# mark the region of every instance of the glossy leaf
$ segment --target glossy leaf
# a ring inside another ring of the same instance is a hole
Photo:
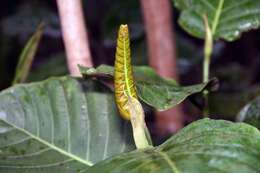
[[[260,97],[257,97],[256,99],[250,102],[238,113],[237,117],[237,121],[242,122],[244,122],[252,125],[260,129]]]
[[[260,1],[256,0],[239,0],[241,1],[233,0],[173,0],[175,5],[181,12],[179,23],[186,31],[192,35],[200,38],[204,38],[205,32],[202,15],[205,14],[207,15],[212,32],[215,39],[224,39],[230,41],[237,39],[241,34],[241,33],[249,30],[258,28],[260,25]]]
[[[106,160],[99,163],[87,170],[83,173],[99,173],[103,172],[110,173],[162,173],[219,173],[223,172],[230,173],[256,173],[260,172],[260,132],[255,128],[249,125],[242,123],[234,123],[222,120],[217,120],[203,119],[189,125],[183,129],[163,144],[157,147],[148,149],[134,151],[129,153],[125,153]]]
[[[20,83],[25,81],[30,70],[31,65],[37,50],[40,40],[42,36],[43,30],[43,24],[40,24],[37,30],[29,40],[23,50],[19,58],[19,60],[18,64],[16,68],[15,76],[13,82],[13,84]]]
[[[0,172],[9,173],[29,173],[70,172],[75,172],[86,169],[90,166],[99,161],[116,154],[133,149],[134,145],[131,133],[131,125],[123,121],[118,114],[115,103],[113,94],[104,86],[97,82],[90,80],[84,81],[70,77],[62,77],[60,78],[52,78],[42,82],[17,85],[0,93]]]
[[[179,104],[189,96],[196,93],[203,91],[205,87],[209,87],[213,83],[211,82],[194,85],[182,87],[177,84],[175,80],[161,77],[155,72],[152,68],[144,66],[133,66],[134,79],[136,84],[138,96],[142,100],[149,105],[159,110],[166,110]],[[102,65],[96,68],[91,68],[79,66],[81,73],[86,77],[107,77],[112,79],[114,71],[113,67],[105,65]]]
[[[136,89],[133,78],[133,74],[132,70],[130,45],[129,36],[128,26],[126,25],[121,25],[119,29],[118,35],[116,52],[114,77],[115,99],[121,116],[127,120],[130,120],[130,111],[126,105],[128,101],[129,97],[137,98]]]

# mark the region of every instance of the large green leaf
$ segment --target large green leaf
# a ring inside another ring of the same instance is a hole
[[[119,117],[114,101],[114,96],[106,87],[99,83],[91,80],[83,81],[70,77],[63,77],[59,78],[54,78],[41,82],[29,84],[17,85],[0,93],[0,173],[29,173],[40,172],[44,173],[57,172],[75,172],[79,170],[85,169],[97,162],[118,153],[131,150],[134,146],[131,133],[131,127]]]
[[[179,86],[175,80],[160,77],[152,68],[145,66],[134,66],[133,69],[134,77],[137,89],[138,95],[144,102],[160,111],[162,110],[166,110],[179,104],[189,96],[193,94],[198,93],[205,89],[205,87],[209,86],[209,83],[212,84],[211,82],[194,85],[183,87]],[[101,77],[108,77],[113,78],[114,72],[114,68],[106,65],[102,65],[96,68],[91,68],[79,66],[81,73],[86,77],[90,76]]]
[[[241,34],[242,32],[247,31],[254,28],[258,28],[260,25],[260,0],[198,0],[173,0],[176,7],[181,10],[181,14],[179,20],[179,24],[189,33],[200,38],[204,38],[204,25],[202,15],[205,14],[208,16],[208,20],[211,27],[214,38],[217,39],[221,38],[230,41],[237,39]]]
[[[42,36],[43,30],[43,24],[40,24],[37,30],[29,40],[23,50],[19,58],[19,60],[18,64],[16,68],[15,76],[13,82],[13,84],[20,83],[25,81],[30,70],[30,68],[37,50],[40,40]]]
[[[260,97],[258,97],[252,101],[245,106],[238,114],[237,117],[237,121],[241,122],[245,122],[254,126],[260,129]]]
[[[189,125],[160,146],[153,148],[135,151],[128,153],[121,154],[112,158],[108,159],[97,164],[85,171],[85,173],[142,173],[218,173],[260,173],[260,132],[255,128],[249,125],[242,123],[233,123],[228,121],[203,119]]]

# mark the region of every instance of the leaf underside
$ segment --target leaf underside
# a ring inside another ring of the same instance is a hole
[[[201,15],[206,14],[213,33],[214,39],[224,39],[230,41],[238,39],[242,33],[251,29],[257,29],[260,25],[260,1],[258,0],[203,0],[173,0],[175,5],[181,12],[179,23],[182,27],[185,30],[192,35],[200,38],[204,38],[205,34],[204,23]]]
[[[203,83],[195,85],[187,86],[183,87],[179,86],[175,80],[161,77],[151,68],[146,66],[133,66],[133,74],[137,90],[138,96],[142,101],[160,111],[169,109],[175,106],[180,103],[184,100],[189,96],[198,93],[202,92],[205,88],[210,86],[212,82]],[[96,68],[90,68],[79,66],[81,72],[86,78],[91,77],[98,77],[102,78],[107,77],[112,80],[114,73],[114,68],[106,65],[102,65]]]
[[[114,99],[114,95],[105,87],[99,83],[91,80],[84,81],[70,77],[64,77],[60,78],[54,78],[41,82],[29,84],[17,85],[0,93],[0,172],[9,173],[19,173],[40,172],[44,173],[55,172],[74,172],[86,169],[95,163],[116,154],[134,149],[134,145],[131,134],[131,128],[129,124],[122,121],[118,115]]]
[[[138,173],[142,172],[149,173],[222,173],[256,173],[260,172],[260,132],[254,127],[241,123],[234,123],[222,120],[215,120],[203,119],[189,125],[183,129],[163,144],[154,148],[139,150],[119,155],[101,162],[87,170],[83,173],[98,173],[102,172],[117,173]]]

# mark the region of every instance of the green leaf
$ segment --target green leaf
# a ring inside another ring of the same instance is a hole
[[[16,68],[15,76],[13,82],[13,84],[21,83],[25,81],[30,70],[31,65],[37,50],[40,40],[42,36],[43,30],[43,24],[40,24],[37,29],[37,30],[29,40],[23,50],[19,58],[19,60],[18,64]]]
[[[215,39],[224,39],[230,41],[237,39],[241,34],[241,33],[249,30],[258,28],[260,25],[260,1],[256,0],[201,0],[173,0],[175,5],[181,12],[179,23],[183,29],[192,35],[200,38],[204,38],[205,34],[204,24],[203,22],[202,15],[205,14],[207,15],[209,23],[211,27],[212,32]]]
[[[111,156],[134,148],[134,144],[131,133],[131,127],[129,123],[123,122],[118,114],[115,103],[113,94],[105,86],[91,80],[84,81],[70,77],[63,77],[59,78],[52,78],[45,81],[29,84],[19,84],[0,93],[0,172],[9,173],[29,173],[40,172],[44,173],[55,172],[75,172],[87,168],[97,162]]]
[[[175,80],[161,77],[151,68],[146,66],[133,66],[134,79],[136,84],[138,95],[144,102],[160,111],[168,109],[175,106],[180,103],[184,100],[189,96],[193,94],[198,93],[205,89],[205,87],[210,86],[211,82],[194,85],[183,87],[179,86]],[[81,73],[86,77],[93,77],[91,76],[100,77],[110,77],[112,80],[114,73],[114,68],[106,65],[102,65],[96,68],[91,68],[79,66]]]
[[[249,125],[242,123],[234,123],[222,120],[217,120],[203,119],[189,125],[183,129],[163,144],[155,148],[133,151],[129,153],[124,153],[101,162],[88,169],[83,173],[99,173],[103,172],[110,173],[172,173],[218,173],[222,172],[229,173],[256,173],[260,172],[260,132],[255,128]]]
[[[237,117],[237,121],[240,122],[244,122],[252,125],[260,129],[260,97],[257,97],[257,98],[250,102],[238,113]]]

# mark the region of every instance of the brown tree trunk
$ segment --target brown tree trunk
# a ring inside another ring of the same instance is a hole
[[[178,78],[176,66],[176,62],[175,37],[173,32],[172,13],[172,5],[170,0],[141,0],[141,2],[144,19],[148,44],[149,54],[149,63],[161,76],[174,78],[177,80]],[[168,133],[171,133],[179,129],[183,126],[182,117],[182,112],[180,107],[178,107],[165,111],[156,113],[156,120],[158,131],[162,136]]]
[[[61,26],[62,30],[64,43],[66,51],[67,61],[69,69],[71,75],[77,76],[81,74],[80,73],[77,66],[78,64],[90,67],[94,66],[93,65],[90,52],[88,38],[84,18],[81,0],[57,0],[57,4],[60,18],[61,22]]]

